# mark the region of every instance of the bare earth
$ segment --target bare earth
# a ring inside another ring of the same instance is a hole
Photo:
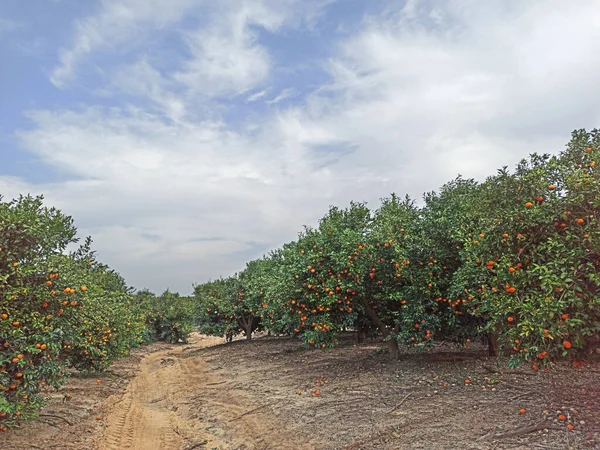
[[[223,345],[223,339],[194,334],[188,345],[155,344],[134,350],[131,355],[116,362],[109,372],[96,377],[74,376],[63,389],[72,395],[71,402],[62,402],[63,392],[53,394],[41,417],[0,436],[0,449],[190,450],[195,449],[241,450],[316,449],[322,450],[463,449],[600,449],[600,364],[588,364],[577,369],[564,365],[543,374],[519,368],[520,373],[492,373],[494,361],[487,359],[482,345],[472,344],[467,348],[443,346],[421,353],[405,350],[400,361],[393,362],[380,352],[381,343],[373,342],[355,346],[352,336],[345,336],[337,349],[322,351],[305,350],[295,339],[267,337]],[[571,431],[557,417],[563,413],[575,428]]]

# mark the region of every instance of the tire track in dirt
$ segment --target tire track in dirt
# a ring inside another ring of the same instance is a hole
[[[140,372],[130,383],[127,388],[122,400],[113,404],[108,410],[106,428],[102,441],[99,447],[100,450],[119,450],[131,448],[150,449],[180,448],[180,437],[174,432],[172,412],[159,406],[160,399],[168,394],[166,385],[158,380],[156,369],[154,369],[156,358],[160,358],[160,353],[146,358],[141,364]]]
[[[131,381],[121,397],[115,396],[109,398],[105,407],[106,425],[95,450],[184,450],[188,448],[230,450],[270,450],[308,450],[315,447],[300,442],[269,414],[269,408],[277,407],[265,401],[259,405],[245,394],[243,388],[231,383],[219,367],[208,368],[201,349],[222,343],[221,339],[193,335],[189,345],[149,354],[141,362],[138,374]]]

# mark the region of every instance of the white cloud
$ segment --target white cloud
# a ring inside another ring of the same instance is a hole
[[[257,92],[249,95],[246,99],[246,102],[253,102],[258,100],[262,98],[267,95],[270,90],[268,89],[264,89],[262,90]]]
[[[116,92],[122,92],[148,100],[154,104],[171,120],[178,121],[182,118],[186,111],[185,101],[180,96],[173,92],[174,83],[155,68],[150,65],[146,58],[143,58],[136,63],[119,68],[111,75],[111,82],[108,89],[104,88],[101,93],[106,95],[110,95]]]
[[[297,20],[292,14],[299,3],[294,1],[272,2],[254,0],[250,1],[226,2],[214,11],[209,26],[186,33],[185,40],[192,56],[184,65],[184,69],[174,74],[174,78],[186,86],[191,93],[207,96],[222,96],[237,95],[259,87],[266,81],[270,73],[272,62],[268,51],[258,40],[256,28],[258,27],[272,33],[276,32],[287,20]]]
[[[0,192],[45,191],[49,201],[74,216],[83,234],[93,234],[102,259],[123,273],[131,283],[159,290],[167,286],[189,293],[191,283],[240,270],[248,259],[295,237],[302,224],[314,224],[331,203],[344,204],[353,199],[373,202],[393,191],[417,196],[460,174],[482,178],[532,152],[556,152],[562,148],[574,128],[598,126],[600,114],[595,78],[600,71],[600,11],[598,0],[572,4],[556,1],[508,3],[500,1],[481,3],[473,0],[389,2],[383,13],[365,18],[357,31],[332,46],[336,52],[323,64],[331,79],[307,97],[294,97],[293,107],[252,114],[228,123],[238,100],[227,102],[243,92],[244,112],[276,89],[271,83],[274,67],[291,61],[278,61],[257,33],[317,32],[325,3],[289,1],[220,3],[205,10],[207,25],[184,32],[190,52],[177,66],[162,66],[147,49],[133,51],[134,59],[111,73],[103,100],[125,93],[132,98],[130,106],[85,106],[70,110],[40,110],[29,113],[34,127],[18,134],[24,148],[68,177],[68,181],[32,186],[19,179],[0,177]],[[116,52],[115,47],[157,25],[180,32],[178,21],[189,2],[180,1],[178,12],[166,11],[174,3],[155,0],[135,15],[133,3],[103,2],[99,15],[79,21],[73,48],[66,50],[55,74],[58,85],[73,79],[82,60],[94,61],[95,52]],[[312,80],[280,91],[271,103],[305,90]]]
[[[62,50],[59,56],[59,64],[53,69],[50,80],[56,87],[65,88],[76,77],[82,61],[98,51],[109,52],[118,52],[147,37],[149,33],[162,29],[180,20],[183,15],[193,4],[193,0],[126,0],[102,0],[97,14],[78,20],[75,24],[75,34],[72,47]]]
[[[338,170],[371,167],[397,180],[399,188],[415,193],[430,189],[459,172],[480,177],[533,151],[558,151],[573,128],[595,126],[600,117],[594,92],[593,74],[600,73],[600,28],[596,26],[600,15],[597,1],[571,7],[561,2],[536,2],[520,3],[512,8],[502,8],[503,2],[481,4],[470,0],[443,3],[431,2],[436,9],[429,7],[427,2],[411,2],[408,9],[381,19],[370,18],[362,30],[340,44],[338,55],[330,60],[331,83],[312,96],[307,107],[297,107],[283,120],[284,134],[296,136],[298,122],[312,138],[319,136],[332,141],[343,140],[359,145],[360,150],[342,160]],[[562,32],[555,37],[556,28],[560,26]],[[435,25],[429,22],[433,13]]]
[[[268,104],[275,104],[281,102],[281,101],[298,95],[296,89],[292,88],[285,88],[274,98],[265,102]]]

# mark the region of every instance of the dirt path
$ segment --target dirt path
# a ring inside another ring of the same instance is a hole
[[[131,355],[117,361],[100,378],[75,375],[65,386],[63,392],[52,393],[40,419],[25,422],[20,428],[0,435],[0,449],[121,450],[383,450],[416,449],[441,450],[458,449],[600,449],[600,388],[597,383],[600,366],[596,361],[576,370],[563,363],[550,372],[526,375],[489,373],[483,366],[493,364],[479,343],[463,348],[444,345],[419,354],[405,348],[399,361],[391,361],[379,351],[382,345],[378,341],[355,346],[353,335],[343,336],[337,349],[322,351],[306,350],[296,339],[267,337],[250,341],[240,340],[224,346],[223,340],[194,334],[186,346],[157,343],[133,350]],[[559,416],[564,414],[575,429],[569,431]],[[72,393],[68,403],[62,401],[65,392]]]
[[[263,413],[257,416],[260,406],[241,392],[231,388],[226,379],[207,367],[207,363],[198,354],[203,348],[222,343],[222,339],[193,335],[189,345],[148,355],[141,363],[139,373],[129,384],[123,396],[114,396],[108,400],[105,414],[107,418],[104,432],[95,448],[99,450],[169,450],[198,448],[211,449],[294,449],[313,448],[297,444],[290,434]]]
[[[130,382],[122,398],[114,397],[109,399],[106,414],[107,419],[105,431],[98,446],[100,450],[141,449],[154,450],[183,448],[186,440],[201,439],[201,430],[194,429],[178,409],[185,409],[185,402],[190,392],[194,392],[198,384],[205,381],[205,374],[201,362],[194,359],[183,360],[178,359],[183,349],[159,352],[149,355],[142,361],[138,375]],[[211,340],[201,340],[201,346],[210,344]]]

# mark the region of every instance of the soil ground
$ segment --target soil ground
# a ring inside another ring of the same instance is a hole
[[[338,348],[321,351],[307,350],[294,338],[262,337],[250,341],[238,340],[226,345],[223,339],[194,334],[188,344],[173,345],[157,343],[133,350],[131,355],[116,362],[107,373],[91,377],[73,376],[64,388],[73,398],[64,404],[62,392],[53,394],[40,417],[0,436],[0,449],[191,450],[280,450],[495,449],[600,449],[600,365],[596,363],[574,368],[563,363],[547,372],[534,372],[524,368],[514,373],[494,373],[495,361],[487,358],[484,346],[472,343],[467,348],[445,345],[421,352],[403,348],[400,361],[390,361],[382,351],[381,342],[369,342],[356,346],[352,335],[343,335]],[[567,417],[566,421],[557,420],[560,413]]]

